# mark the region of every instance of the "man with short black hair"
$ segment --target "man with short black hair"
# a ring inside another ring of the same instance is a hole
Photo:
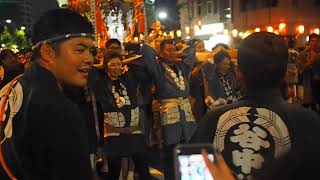
[[[239,70],[243,77],[244,82],[247,89],[246,96],[233,104],[220,107],[208,113],[202,120],[193,138],[193,142],[202,143],[213,143],[215,149],[221,153],[228,166],[239,179],[247,179],[263,167],[270,165],[271,162],[299,146],[303,145],[304,140],[311,140],[319,135],[319,117],[314,113],[303,108],[288,104],[282,99],[280,89],[281,84],[285,75],[288,61],[288,49],[281,37],[272,33],[261,32],[254,33],[244,39],[239,48],[238,55],[238,60]]]
[[[33,48],[34,52],[30,66],[25,72],[23,76],[19,77],[14,81],[3,88],[0,92],[1,102],[5,114],[0,115],[5,119],[1,119],[1,140],[2,156],[5,161],[1,163],[0,170],[0,179],[9,179],[40,180],[68,179],[87,180],[92,179],[92,170],[90,164],[90,159],[88,143],[87,130],[85,126],[85,122],[76,104],[64,95],[63,90],[70,87],[76,87],[83,88],[87,83],[88,72],[93,62],[93,57],[92,55],[94,32],[92,24],[84,17],[73,11],[68,9],[57,9],[48,11],[38,20],[34,26],[32,39],[35,44]]]
[[[122,49],[121,46],[121,42],[117,39],[109,39],[106,43],[107,54],[109,52],[116,52],[120,54],[121,54]]]

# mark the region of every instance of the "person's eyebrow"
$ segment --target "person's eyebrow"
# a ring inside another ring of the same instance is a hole
[[[87,48],[89,48],[89,46],[83,43],[79,43],[75,45],[78,47]]]

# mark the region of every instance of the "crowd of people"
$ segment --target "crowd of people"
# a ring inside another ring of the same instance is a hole
[[[159,149],[162,155],[162,169],[166,180],[175,180],[174,149],[178,144],[195,143],[211,143],[222,156],[215,165],[224,164],[226,168],[215,168],[219,179],[297,179],[303,177],[311,177],[317,172],[312,165],[318,160],[320,120],[318,116],[320,109],[320,35],[310,34],[308,46],[298,53],[292,41],[287,42],[276,34],[264,32],[254,33],[243,40],[238,49],[237,61],[231,56],[228,45],[218,44],[212,51],[212,58],[203,62],[198,54],[205,51],[202,40],[185,41],[164,39],[158,47],[153,47],[146,42],[122,44],[118,39],[109,39],[104,48],[96,49],[94,45],[94,30],[92,24],[84,17],[69,9],[59,9],[46,12],[34,25],[32,40],[34,44],[33,48],[22,50],[15,54],[9,48],[0,52],[1,99],[0,140],[0,179],[81,179],[85,180],[98,179],[118,180],[122,173],[122,179],[126,179],[133,170],[135,179],[156,179],[149,172],[150,162],[147,155],[150,150]],[[301,165],[302,157],[313,162],[304,161]]]

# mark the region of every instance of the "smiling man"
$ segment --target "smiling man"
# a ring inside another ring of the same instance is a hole
[[[59,9],[46,12],[37,22],[34,26],[33,32],[34,52],[31,64],[24,74],[12,83],[7,85],[0,91],[1,103],[1,111],[5,113],[0,115],[2,121],[0,125],[1,145],[2,152],[0,155],[4,160],[0,165],[0,179],[6,179],[16,177],[17,179],[36,180],[44,179],[48,180],[57,179],[67,179],[88,180],[92,179],[92,174],[89,157],[88,139],[86,133],[85,122],[80,115],[81,114],[76,105],[63,94],[63,89],[71,87],[84,87],[87,83],[88,72],[93,62],[92,50],[93,46],[93,28],[91,23],[87,19],[76,13],[67,9]],[[6,94],[8,94],[8,100],[6,100]]]

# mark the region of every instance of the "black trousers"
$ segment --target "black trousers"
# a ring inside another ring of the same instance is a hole
[[[149,172],[149,169],[147,161],[146,161],[144,153],[137,153],[130,156],[132,159],[135,165],[135,172],[138,173],[139,177],[139,180],[149,180],[153,178]],[[110,156],[112,157],[107,157],[108,168],[108,172],[106,176],[102,179],[107,180],[118,180],[120,176],[121,168],[121,161],[122,157],[120,156],[116,156],[118,157]]]
[[[164,159],[163,163],[164,167],[163,166],[164,172],[165,180],[173,180],[175,179],[175,175],[174,158],[174,149],[176,146],[176,144],[172,145],[165,145],[164,148]]]

